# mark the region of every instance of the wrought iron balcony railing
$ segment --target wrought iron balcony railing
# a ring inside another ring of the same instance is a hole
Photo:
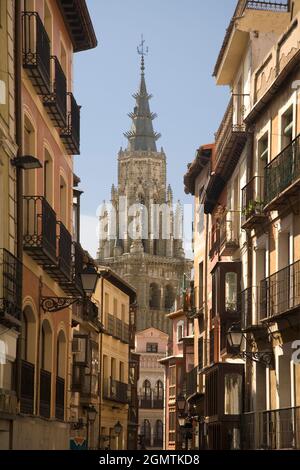
[[[300,133],[283,151],[266,166],[265,171],[265,200],[266,208],[270,210],[277,208],[289,199],[287,197],[295,196],[296,200],[298,200],[300,177]]]
[[[109,378],[104,381],[103,392],[103,394],[104,398],[110,400],[126,404],[130,402],[130,388],[128,384],[111,378]]]
[[[52,68],[53,79],[51,85],[51,93],[43,95],[43,102],[52,121],[56,127],[62,128],[66,128],[67,116],[67,82],[66,77],[57,57],[55,56],[51,56],[51,60]]]
[[[22,17],[22,40],[23,62],[23,67],[25,68],[30,79],[39,94],[46,95],[50,93],[50,41],[40,17],[37,12],[23,12]]]
[[[236,211],[227,211],[220,220],[219,226],[220,234],[220,254],[223,254],[225,256],[232,255],[239,246],[239,222],[240,212]]]
[[[20,411],[24,414],[28,414],[32,415],[34,412],[34,391],[35,387],[34,386],[35,366],[31,363],[22,359],[21,364],[21,382]]]
[[[84,251],[79,242],[72,242],[71,249],[71,280],[66,280],[65,282],[61,281],[61,286],[62,284],[64,290],[69,292],[73,296],[83,295],[81,279],[80,274],[82,273],[84,265],[84,255],[85,257]]]
[[[66,127],[61,130],[60,136],[63,142],[68,153],[71,154],[76,155],[80,153],[80,107],[77,103],[72,93],[67,93],[67,123]]]
[[[188,397],[196,393],[197,392],[198,380],[198,367],[196,367],[186,374],[186,396]]]
[[[57,377],[56,380],[56,394],[55,411],[55,415],[56,419],[63,421],[64,420],[65,400],[65,381],[63,378]]]
[[[261,281],[260,292],[260,320],[272,318],[287,313],[296,309],[296,308],[300,308],[300,261],[297,261],[267,278]]]
[[[40,372],[40,397],[39,410],[40,416],[44,417],[45,418],[50,418],[51,406],[51,373],[45,370],[41,369]]]
[[[140,396],[139,397],[139,408],[144,409],[163,409],[164,403],[164,402],[163,398],[156,398],[142,395]]]
[[[253,0],[248,0],[246,3],[246,9],[261,10],[279,12],[288,12],[289,10],[290,1],[288,0],[284,2],[282,1],[273,1]]]
[[[24,204],[24,229],[23,242],[24,250],[28,252],[32,258],[36,260],[38,264],[43,265],[45,269],[48,267],[52,267],[57,265],[57,227],[56,214],[45,198],[40,196],[26,196],[23,198]]]
[[[245,450],[287,450],[300,449],[300,407],[292,407],[273,410],[246,413],[242,415],[242,448]]]
[[[242,228],[246,229],[250,229],[254,228],[263,221],[266,217],[263,209],[265,204],[264,199],[265,188],[264,185],[264,178],[259,176],[254,176],[247,184],[242,190],[242,207],[241,222]]]
[[[18,259],[8,251],[0,248],[0,322],[11,322],[19,324],[21,316],[22,306],[22,265]]]

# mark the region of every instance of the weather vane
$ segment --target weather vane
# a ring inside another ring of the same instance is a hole
[[[145,49],[145,41],[142,33],[141,38],[141,42],[139,46],[137,47],[137,51],[140,56],[141,54],[141,67],[142,73],[145,69],[144,62],[144,57],[148,55],[149,49],[147,46]]]

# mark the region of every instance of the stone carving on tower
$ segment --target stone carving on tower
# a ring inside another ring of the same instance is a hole
[[[112,186],[110,203],[104,203],[100,216],[100,239],[98,255],[98,264],[108,265],[122,276],[136,288],[138,308],[137,315],[137,331],[152,327],[157,328],[169,334],[171,325],[166,315],[176,307],[176,303],[181,292],[184,276],[189,275],[192,263],[185,259],[181,235],[182,223],[182,211],[179,203],[174,208],[172,188],[167,184],[166,171],[166,156],[163,149],[158,152],[156,142],[161,136],[153,130],[153,121],[157,115],[151,112],[149,102],[152,96],[148,94],[145,78],[145,53],[142,40],[141,59],[141,78],[138,92],[132,96],[136,103],[133,111],[129,115],[132,121],[131,129],[124,134],[129,141],[126,149],[120,149],[118,156],[118,186]]]

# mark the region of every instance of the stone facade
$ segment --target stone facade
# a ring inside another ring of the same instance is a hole
[[[100,264],[108,264],[136,288],[138,305],[137,330],[143,330],[152,326],[170,334],[170,324],[165,314],[173,309],[183,281],[184,275],[190,268],[184,257],[182,241],[178,235],[180,224],[175,224],[181,217],[180,205],[174,206],[171,186],[167,186],[166,163],[166,156],[163,150],[157,151],[156,142],[160,135],[154,132],[152,122],[156,116],[150,112],[149,101],[151,97],[147,92],[144,73],[144,59],[142,56],[142,71],[139,91],[134,96],[136,103],[133,113],[128,114],[132,120],[131,130],[125,134],[129,142],[126,150],[121,149],[118,156],[118,187],[112,186],[111,203],[106,205],[100,216],[100,227],[104,227],[99,246],[98,259]],[[165,219],[156,212],[158,205],[165,210],[169,221],[167,234],[161,228]],[[135,207],[135,214],[140,222],[136,226],[135,237],[129,230],[134,215],[131,211]],[[110,214],[108,207],[114,207],[116,226],[113,234]],[[127,209],[122,219],[126,204]],[[159,233],[155,234],[157,227]]]

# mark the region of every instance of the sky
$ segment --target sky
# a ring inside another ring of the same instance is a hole
[[[98,40],[98,47],[93,50],[75,54],[74,69],[74,89],[77,102],[81,105],[81,156],[75,156],[75,172],[81,179],[80,189],[84,191],[81,202],[81,243],[95,257],[97,249],[97,209],[103,200],[110,200],[111,185],[117,183],[117,155],[120,147],[126,148],[127,140],[123,135],[132,125],[127,113],[132,112],[135,102],[131,95],[137,91],[140,77],[140,58],[137,53],[142,33],[150,52],[146,59],[146,80],[148,92],[154,95],[150,103],[151,111],[158,114],[153,126],[162,136],[158,143],[158,149],[163,147],[167,157],[167,178],[173,189],[174,200],[180,199],[184,203],[192,203],[192,197],[184,194],[183,177],[188,163],[193,160],[200,145],[211,142],[225,111],[230,95],[229,87],[216,86],[212,73],[224,36],[236,4],[235,0],[86,0]]]

